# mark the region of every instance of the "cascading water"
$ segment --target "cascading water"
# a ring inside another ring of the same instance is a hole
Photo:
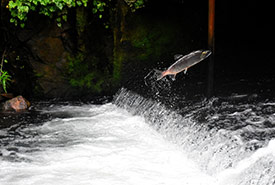
[[[156,103],[152,100],[148,100],[123,88],[116,98],[115,103],[116,105],[125,109],[135,115],[142,115],[150,125],[170,141],[177,144],[187,156],[198,164],[201,170],[215,178],[222,184],[257,184],[261,185],[270,184],[275,184],[275,139],[275,103],[269,102],[265,103],[261,102],[255,103],[238,103],[230,104],[230,101],[220,101],[218,97],[208,101],[204,101],[185,107],[187,114],[183,115],[170,110],[160,103]],[[236,99],[241,97],[237,95],[229,98]]]
[[[71,105],[43,105],[41,109],[25,114],[25,119],[9,124],[5,124],[10,115],[2,115],[0,134],[0,185],[58,184],[85,185],[89,184],[98,185],[124,185],[136,184],[153,185],[161,184],[170,185],[197,185],[201,184],[218,185],[275,185],[275,119],[275,103],[270,101],[248,101],[250,96],[244,95],[245,101],[230,101],[240,98],[240,95],[225,98],[216,98],[189,103],[184,108],[177,110],[171,110],[163,104],[152,99],[148,99],[122,88],[116,95],[112,103],[106,103],[102,105],[87,104]]]

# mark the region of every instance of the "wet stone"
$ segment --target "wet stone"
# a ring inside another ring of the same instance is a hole
[[[30,106],[30,102],[21,96],[17,96],[17,97],[11,99],[7,101],[3,104],[3,108],[2,106],[3,111],[15,111],[17,112],[28,109]]]

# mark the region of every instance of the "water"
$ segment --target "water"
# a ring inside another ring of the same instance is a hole
[[[248,95],[235,95],[228,97],[217,97],[210,100],[203,100],[191,103],[186,100],[184,108],[180,109],[169,108],[158,101],[146,98],[125,89],[121,89],[114,98],[113,102],[101,105],[87,104],[69,104],[55,105],[42,104],[41,108],[30,113],[23,115],[25,119],[3,127],[0,131],[0,185],[6,185],[53,184],[80,185],[84,184],[103,185],[117,184],[122,185],[142,184],[149,185],[173,185],[177,184],[186,185],[197,185],[201,184],[218,185],[275,185],[275,102],[268,100],[264,101],[255,99]],[[3,118],[10,119],[4,114]]]

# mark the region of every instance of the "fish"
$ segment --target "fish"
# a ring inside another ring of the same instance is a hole
[[[180,54],[178,54],[174,56],[174,60],[176,60],[176,62],[171,65],[167,70],[162,71],[155,69],[154,69],[157,74],[157,81],[168,75],[172,75],[172,79],[174,80],[176,79],[176,75],[181,72],[182,72],[183,70],[185,75],[189,67],[191,67],[205,59],[212,53],[210,50],[196,50],[198,51],[194,51],[184,56]]]

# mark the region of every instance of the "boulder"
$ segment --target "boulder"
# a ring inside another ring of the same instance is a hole
[[[21,96],[17,96],[17,97],[11,99],[7,101],[3,104],[3,111],[15,111],[17,112],[28,109],[30,106],[30,102]]]
[[[35,96],[47,98],[62,98],[70,96],[72,92],[72,89],[68,80],[67,79],[66,72],[68,64],[68,58],[72,50],[73,44],[71,40],[70,34],[71,28],[68,23],[62,24],[62,28],[59,28],[56,24],[56,22],[51,22],[47,19],[44,19],[41,17],[38,18],[40,19],[32,18],[32,24],[28,24],[26,28],[21,30],[17,33],[18,37],[21,42],[25,43],[28,49],[26,55],[28,64],[33,72],[33,77],[34,76],[32,84],[34,84],[33,91],[34,94],[30,94]]]
[[[67,96],[67,94],[70,89],[69,83],[68,83],[64,74],[66,73],[67,59],[69,55],[64,46],[62,40],[62,30],[58,28],[55,24],[48,24],[43,30],[39,32],[30,39],[27,43],[32,53],[33,54],[29,57],[29,61],[37,78],[37,81],[42,91],[43,96],[50,98],[61,97]]]

